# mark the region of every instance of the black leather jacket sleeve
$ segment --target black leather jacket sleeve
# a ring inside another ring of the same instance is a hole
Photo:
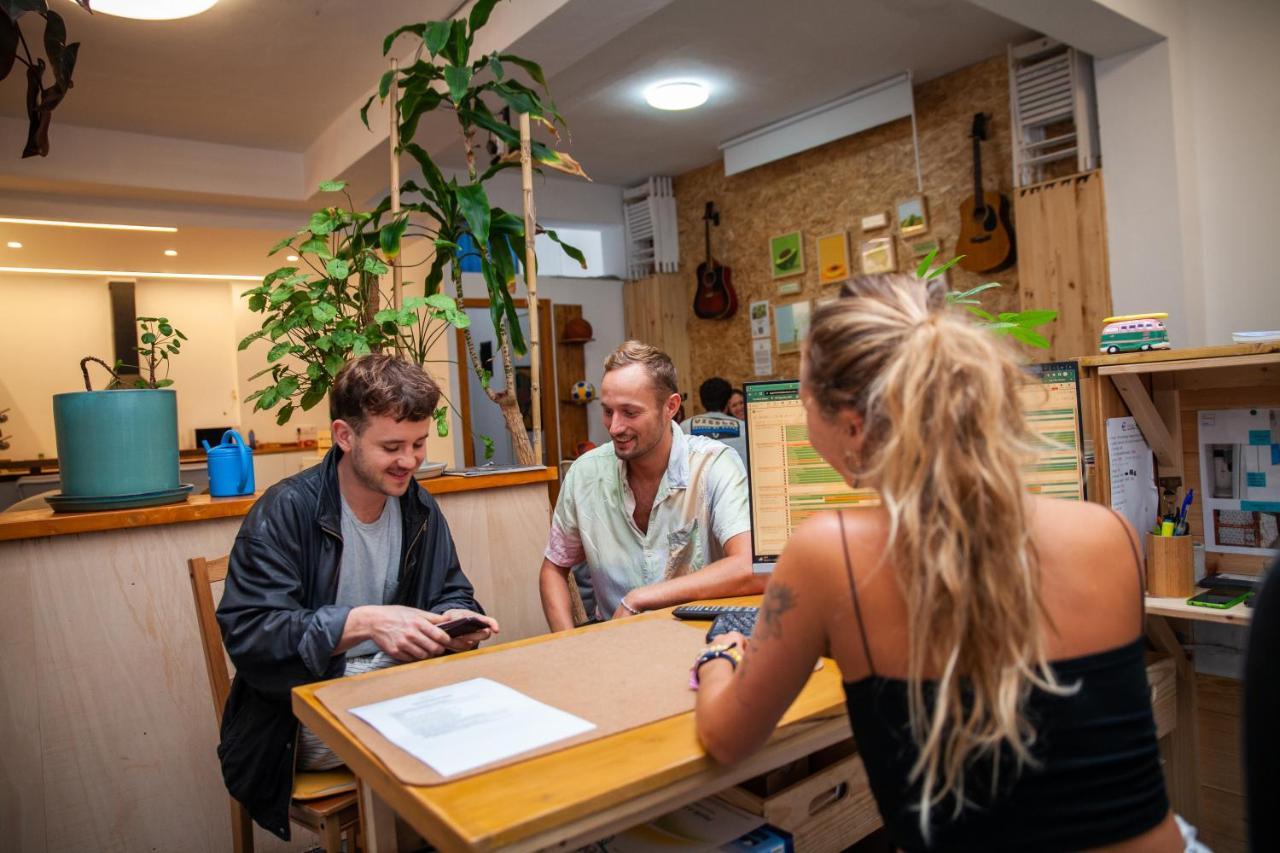
[[[316,577],[330,573],[318,570],[316,561],[324,556],[316,553],[324,543],[300,536],[308,527],[304,519],[288,520],[300,509],[287,490],[265,496],[253,507],[233,546],[226,585],[218,611],[218,619],[229,656],[247,683],[265,695],[286,695],[293,687],[323,678],[333,663],[333,653],[340,641],[350,607],[318,603],[314,588]]]

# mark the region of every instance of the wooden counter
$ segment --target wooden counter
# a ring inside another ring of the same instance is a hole
[[[216,756],[218,735],[186,564],[188,557],[227,555],[254,497],[217,499],[200,496],[174,506],[55,516],[50,510],[0,514],[0,708],[0,741],[6,748],[0,771],[0,849],[48,853],[65,850],[162,850],[168,853],[218,853],[232,848],[227,801]],[[426,481],[449,525],[463,570],[474,585],[478,602],[503,626],[498,643],[545,633],[537,583],[551,515],[547,484],[557,477],[552,469],[469,478],[447,476]],[[298,828],[288,845],[258,830],[255,848],[262,853],[309,850],[316,840]]]
[[[0,542],[48,536],[153,526],[220,518],[243,517],[262,493],[250,496],[222,498],[214,498],[207,495],[190,495],[186,502],[154,507],[82,513],[57,513],[48,508],[0,514]],[[539,470],[471,477],[445,475],[419,482],[434,496],[555,481],[558,475],[554,468]]]

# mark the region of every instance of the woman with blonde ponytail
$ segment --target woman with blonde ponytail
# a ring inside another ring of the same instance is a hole
[[[1023,373],[1005,340],[973,325],[915,277],[889,275],[860,278],[815,313],[801,363],[801,392],[812,446],[851,484],[878,489],[879,508],[817,514],[795,531],[769,583],[753,637],[724,636],[746,654],[724,653],[698,666],[697,732],[710,755],[727,764],[740,760],[762,745],[806,681],[817,657],[828,648],[843,672],[852,728],[890,838],[900,850],[1049,851],[1063,850],[1174,851],[1184,848],[1165,793],[1144,666],[1142,576],[1133,532],[1121,518],[1101,506],[1040,498],[1028,493],[1022,473],[1033,447],[1018,398]]]

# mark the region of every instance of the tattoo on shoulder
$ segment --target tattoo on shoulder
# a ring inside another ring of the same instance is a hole
[[[796,606],[796,594],[787,584],[771,581],[768,586],[761,607],[759,621],[753,633],[752,639],[766,640],[776,637],[781,639],[781,616]]]

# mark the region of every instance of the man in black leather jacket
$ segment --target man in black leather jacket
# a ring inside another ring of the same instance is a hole
[[[434,499],[412,476],[423,459],[425,439],[440,392],[420,368],[389,356],[373,355],[351,362],[337,375],[330,399],[335,444],[321,464],[274,485],[252,507],[237,536],[217,617],[236,672],[224,714],[218,751],[227,788],[261,826],[287,840],[290,834],[288,814],[300,727],[290,708],[290,690],[297,685],[345,675],[348,649],[359,646],[404,662],[472,648],[499,628],[475,600],[472,586],[461,569],[448,526]],[[344,558],[344,528],[350,532],[353,515],[367,528],[384,520],[386,542],[400,542],[398,554],[353,564],[354,546]],[[383,601],[351,600],[349,575],[340,585],[340,575],[375,562],[381,566],[373,588],[388,591]],[[490,628],[454,639],[435,626],[441,622],[467,615],[480,617]]]

